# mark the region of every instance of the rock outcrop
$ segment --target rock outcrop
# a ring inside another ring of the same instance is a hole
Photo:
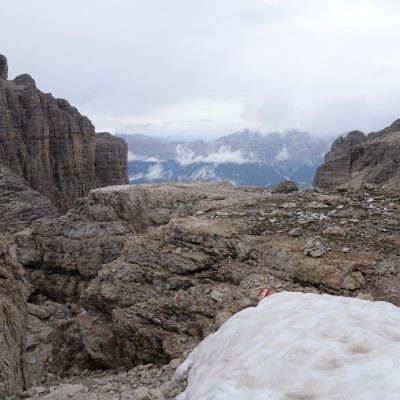
[[[127,173],[128,168],[127,163],[127,151],[128,153],[127,143],[122,139],[114,136],[107,132],[103,132],[99,133],[96,133],[95,167],[96,175],[97,176],[101,187],[124,184],[129,184]]]
[[[8,70],[6,57],[1,56],[0,61],[0,163],[6,165],[14,172],[24,178],[33,189],[47,196],[58,207],[64,210],[71,207],[75,199],[87,195],[90,189],[100,186],[100,182],[127,183],[127,172],[123,173],[122,169],[126,161],[127,154],[123,154],[121,143],[106,151],[107,146],[101,145],[102,157],[107,152],[108,156],[124,157],[124,160],[114,162],[107,171],[103,164],[96,173],[95,166],[96,136],[94,127],[89,119],[81,114],[65,100],[55,98],[50,94],[46,94],[37,89],[35,82],[29,75],[21,75],[12,80],[7,80]],[[112,171],[113,166],[117,166],[117,171]],[[106,171],[106,177],[101,176]]]
[[[78,201],[73,209],[63,216],[35,222],[31,228],[15,235],[18,257],[25,267],[32,288],[31,300],[38,307],[32,311],[36,320],[35,341],[29,338],[32,364],[42,377],[47,373],[70,374],[77,370],[124,367],[128,368],[147,363],[163,364],[180,357],[203,338],[216,329],[233,313],[257,303],[260,288],[268,288],[273,292],[284,290],[345,295],[381,299],[400,304],[397,287],[400,283],[398,243],[395,233],[399,223],[397,193],[388,194],[379,198],[299,192],[284,194],[274,194],[263,188],[239,188],[227,184],[207,183],[171,184],[140,186],[125,185],[92,190],[87,198]],[[318,243],[319,253],[304,252],[309,243]],[[40,356],[46,351],[48,355],[42,363]]]
[[[27,314],[26,294],[22,268],[12,259],[9,253],[9,249],[4,237],[0,236],[0,399],[4,399],[25,389],[25,369],[23,356],[25,345]]]
[[[5,56],[0,54],[0,79],[8,79],[8,65],[7,60]]]
[[[354,189],[356,190],[364,188],[400,188],[400,119],[384,130],[366,135],[359,131],[350,132],[345,138],[339,137],[332,146],[330,152],[326,154],[324,164],[319,167],[313,182],[314,186],[324,189]]]
[[[23,178],[13,172],[7,167],[0,165],[0,232],[9,234],[10,235],[26,228],[35,220],[45,217],[53,217],[58,214],[57,210],[48,198],[32,189]]]
[[[297,184],[289,180],[285,179],[278,185],[272,190],[276,193],[289,193],[294,192],[299,190]]]

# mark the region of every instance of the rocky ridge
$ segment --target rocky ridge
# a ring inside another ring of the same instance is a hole
[[[374,188],[400,188],[400,119],[388,127],[378,132],[374,132],[367,135],[359,131],[350,132],[345,138],[339,137],[333,144],[330,151],[325,155],[325,161],[318,169],[313,182],[314,186],[325,189],[333,189],[338,188],[353,189],[357,190],[365,188],[369,189]]]
[[[161,368],[173,360],[180,359],[201,340],[216,329],[231,315],[244,308],[257,304],[260,288],[274,292],[285,290],[318,293],[326,293],[389,301],[400,304],[397,288],[400,282],[398,232],[400,228],[399,211],[399,192],[320,193],[316,191],[272,193],[263,188],[235,187],[225,183],[189,183],[140,186],[119,186],[92,190],[87,198],[79,200],[73,209],[63,216],[34,222],[30,228],[15,235],[18,257],[25,267],[30,285],[30,323],[27,355],[32,384],[46,387],[43,394],[31,394],[35,398],[47,397],[51,388],[56,391],[56,382],[63,385],[76,384],[79,375],[89,379],[72,398],[80,399],[93,398],[126,398],[139,398],[132,391],[145,385],[147,391],[158,389],[156,400],[174,398],[156,382],[161,377],[171,384],[168,390],[174,392],[183,384],[171,381],[172,370],[167,373]],[[134,370],[151,363],[155,378],[148,381],[137,378],[130,386],[129,372],[121,372],[123,385],[107,386],[107,380],[119,381],[98,370]],[[103,375],[93,384],[91,376]]]
[[[120,184],[127,182],[127,171],[123,169],[126,164],[127,153],[118,139],[105,141],[103,133],[99,135],[99,153],[96,172],[96,138],[94,126],[88,118],[80,114],[78,110],[69,104],[66,100],[54,98],[50,93],[46,94],[38,90],[32,77],[26,74],[18,76],[13,80],[8,80],[8,67],[6,57],[0,56],[0,163],[6,166],[15,173],[24,178],[33,189],[50,198],[55,205],[64,210],[70,208],[76,198],[86,196],[90,189],[109,183]],[[115,158],[115,162],[105,169],[100,159],[108,159]]]

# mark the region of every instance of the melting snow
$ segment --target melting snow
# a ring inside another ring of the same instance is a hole
[[[178,369],[178,375],[190,370],[187,389],[176,399],[183,400],[344,400],[400,400],[400,309],[389,303],[323,295],[283,292],[266,297],[257,307],[245,309],[232,317],[214,334],[207,337]]]

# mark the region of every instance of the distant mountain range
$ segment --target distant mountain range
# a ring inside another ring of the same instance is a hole
[[[317,167],[322,163],[324,154],[329,150],[332,138],[321,138],[302,132],[292,130],[284,133],[273,133],[265,134],[255,131],[243,130],[210,142],[199,140],[191,142],[175,141],[167,141],[139,134],[129,135],[120,135],[128,144],[129,153],[128,166],[129,179],[131,183],[145,183],[167,181],[196,180],[226,180],[238,185],[256,185],[272,187],[285,178],[289,178],[304,186],[310,185],[315,174]]]

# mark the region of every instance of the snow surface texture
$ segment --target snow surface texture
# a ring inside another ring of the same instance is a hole
[[[190,370],[187,389],[176,399],[183,400],[311,400],[319,399],[331,400],[400,400],[400,309],[387,302],[373,302],[351,298],[287,292],[281,292],[265,298],[257,307],[245,309],[232,317],[215,333],[206,338],[177,370],[178,375]]]

